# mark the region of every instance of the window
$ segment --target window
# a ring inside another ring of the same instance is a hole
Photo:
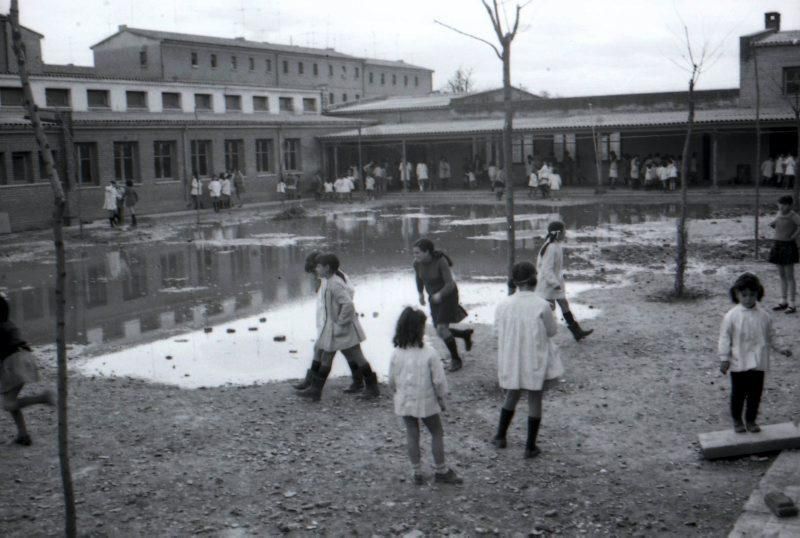
[[[193,140],[190,144],[191,148],[192,174],[197,177],[205,177],[209,176],[212,169],[211,155],[212,143],[210,140]]]
[[[162,92],[162,108],[172,110],[177,109],[181,109],[181,97],[180,93],[170,92]]]
[[[316,112],[317,110],[316,99],[312,98],[303,98],[303,112]]]
[[[89,108],[110,108],[110,99],[108,90],[104,90],[88,89],[87,92],[87,99]]]
[[[256,168],[258,172],[270,172],[272,171],[273,141],[272,139],[256,139]]]
[[[0,88],[0,106],[5,107],[22,107],[24,104],[24,96],[22,88],[10,87]]]
[[[369,84],[373,84],[374,82],[374,74],[373,72],[369,72],[368,74],[368,78]]]
[[[146,258],[141,254],[130,254],[123,252],[121,257],[125,260],[129,270],[123,277],[123,301],[133,300],[147,295],[147,269]]]
[[[33,182],[32,157],[29,151],[23,152],[12,152],[12,162],[13,180],[17,183],[28,183]]]
[[[212,94],[195,94],[195,110],[209,111],[213,110],[212,99]]]
[[[282,65],[284,74],[288,74],[289,72],[289,63],[287,60],[283,60]]]
[[[404,75],[404,86],[408,87],[408,75]]]
[[[355,79],[358,79],[360,76],[360,69],[359,67],[355,67],[354,76]]]
[[[784,94],[796,94],[800,92],[800,67],[786,67],[783,69],[784,87]]]
[[[241,111],[241,96],[237,95],[225,95],[225,105],[226,111]]]
[[[77,180],[79,184],[88,185],[95,185],[99,184],[99,177],[97,171],[97,147],[96,143],[75,143],[75,147],[77,159]]]
[[[126,91],[126,100],[128,109],[147,109],[147,96],[146,92],[142,91]]]
[[[140,51],[139,55],[140,67],[144,68],[147,67],[148,60],[146,47],[144,48]]]
[[[70,107],[70,89],[52,88],[45,88],[46,100],[46,106],[51,107]]]
[[[334,74],[334,68],[332,64],[330,64],[328,65],[329,69],[329,76],[331,76],[331,78]]]
[[[359,100],[360,98],[360,94],[355,94],[355,100]]]
[[[114,142],[114,151],[115,179],[119,181],[134,180],[139,180],[140,176],[138,172],[138,142]]]
[[[313,74],[315,77],[319,75],[319,70],[317,62],[312,65],[312,70]]]
[[[397,78],[396,74],[392,74],[392,85],[396,85],[397,83]]]
[[[250,57],[249,60],[249,69],[250,71],[254,71],[255,69],[255,61],[253,57]]]
[[[272,68],[272,66],[271,59],[266,59],[266,71],[267,73],[271,72]]]
[[[347,102],[348,98],[347,93],[343,93],[342,96],[342,103]]]
[[[236,70],[238,67],[237,57],[235,56],[231,56],[231,68],[232,70]]]
[[[283,142],[283,146],[284,158],[283,162],[285,170],[294,171],[301,170],[300,163],[300,139],[287,138]]]
[[[304,66],[303,62],[298,62],[298,74],[303,75],[304,73]]]
[[[333,92],[329,93],[329,105],[333,105],[335,101]]]
[[[225,158],[225,169],[230,171],[237,170],[244,170],[244,165],[243,140],[224,140]]]
[[[279,110],[282,112],[290,112],[294,110],[293,102],[293,98],[289,97],[279,97]]]
[[[154,141],[154,175],[156,179],[174,179],[173,168],[173,162],[177,144],[173,141]]]
[[[385,85],[385,73],[381,73],[380,76],[380,83],[381,85]]]
[[[210,57],[210,64],[212,68],[216,68],[217,66],[217,55],[215,54],[211,54]]]
[[[190,55],[191,67],[193,68],[197,68],[198,66],[198,54],[195,52],[191,52]]]
[[[254,111],[269,111],[268,97],[264,96],[253,96],[253,107]]]
[[[418,76],[415,76],[414,79],[415,87],[418,87],[419,85],[419,80]]]

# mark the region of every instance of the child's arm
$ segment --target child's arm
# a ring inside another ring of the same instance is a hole
[[[792,219],[795,224],[795,231],[792,235],[790,239],[791,240],[796,240],[799,236],[800,238],[800,216],[796,212],[792,212]]]
[[[730,318],[730,312],[723,319],[720,330],[720,334],[718,342],[718,354],[720,362],[720,366],[719,367],[722,374],[726,374],[730,367],[731,349],[732,347],[733,325]]]
[[[431,350],[429,358],[429,362],[433,387],[439,404],[443,412],[446,408],[445,403],[445,398],[448,392],[447,380],[441,358],[435,350]]]
[[[339,313],[334,322],[338,325],[344,325],[352,322],[355,316],[355,310],[354,303],[345,289],[341,286],[336,286],[330,288],[333,295],[334,303],[340,305]]]
[[[547,337],[554,337],[557,333],[557,323],[554,316],[551,308],[547,308],[543,311],[541,316],[545,326]]]

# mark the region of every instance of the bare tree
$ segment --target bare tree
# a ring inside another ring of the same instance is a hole
[[[503,64],[503,81],[505,118],[503,132],[503,150],[506,190],[507,235],[508,249],[508,274],[510,279],[513,266],[515,262],[515,235],[512,160],[513,107],[512,98],[511,73],[511,46],[519,28],[521,10],[530,2],[515,5],[515,18],[511,25],[505,12],[505,4],[499,4],[497,0],[492,0],[492,6],[485,0],[481,0],[492,24],[493,29],[501,48],[487,40],[448,25],[439,21],[434,22],[458,33],[489,45]],[[501,15],[505,21],[505,29],[501,21]]]
[[[56,338],[58,381],[57,413],[58,417],[58,447],[65,506],[65,535],[71,538],[77,535],[74,494],[69,459],[67,409],[67,362],[65,338],[65,297],[64,292],[66,272],[63,233],[62,229],[66,206],[66,199],[47,138],[33,96],[29,79],[25,45],[23,41],[19,19],[18,0],[12,0],[10,8],[10,20],[12,28],[12,46],[17,59],[18,69],[23,91],[24,101],[45,166],[45,170],[54,195],[53,229],[56,260],[56,281],[55,285],[56,303]]]
[[[448,92],[456,94],[468,93],[474,91],[475,87],[475,83],[473,77],[473,69],[459,66],[459,67],[448,81],[447,80],[446,88]]]

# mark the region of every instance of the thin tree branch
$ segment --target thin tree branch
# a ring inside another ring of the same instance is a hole
[[[493,0],[493,4],[496,12],[493,12],[492,9],[486,1],[487,0],[481,0],[489,16],[496,34],[498,38],[501,43],[503,42],[503,38],[502,29],[500,25],[499,21],[496,16],[497,6],[496,0]]]
[[[521,6],[517,4],[516,9],[516,13],[514,26],[512,31],[510,35],[510,39],[513,40],[517,32],[517,30],[519,26]]]
[[[502,55],[497,47],[493,44],[485,39],[481,38],[469,33],[463,31],[449,25],[437,20],[434,20],[434,23],[456,32],[460,34],[471,38],[484,43],[491,47],[497,56],[498,58],[502,59]]]

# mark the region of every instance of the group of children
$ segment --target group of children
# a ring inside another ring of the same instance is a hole
[[[115,180],[110,180],[105,188],[103,208],[107,213],[110,225],[112,228],[124,226],[125,220],[125,215],[126,211],[130,215],[132,227],[137,227],[137,219],[135,209],[136,204],[138,203],[139,197],[132,180],[127,180],[124,186],[119,184]]]
[[[796,174],[797,163],[795,157],[789,153],[783,153],[775,157],[769,156],[766,160],[761,163],[761,169],[762,185],[791,189],[794,185]]]
[[[207,191],[210,196],[212,207],[216,213],[221,209],[228,209],[232,207],[232,196],[235,194],[240,208],[243,204],[242,196],[245,192],[244,179],[243,175],[238,169],[235,173],[229,172],[225,172],[218,174],[214,174],[208,184]],[[202,208],[201,195],[202,197],[202,183],[196,176],[192,176],[191,195],[193,200],[194,208],[198,209]]]

